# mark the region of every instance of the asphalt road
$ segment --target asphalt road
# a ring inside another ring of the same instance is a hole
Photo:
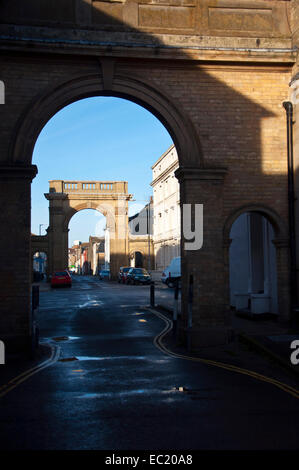
[[[1,432],[0,449],[132,450],[257,449],[299,449],[299,400],[269,383],[261,382],[250,377],[207,365],[172,357],[162,352],[152,342],[165,326],[163,320],[143,307],[149,303],[149,288],[145,286],[128,286],[100,281],[87,277],[75,277],[72,289],[54,289],[41,293],[39,320],[42,340],[60,349],[59,359],[49,366],[39,371],[0,398]],[[171,297],[172,291],[161,288],[158,295]],[[178,387],[185,387],[186,391],[179,391]]]

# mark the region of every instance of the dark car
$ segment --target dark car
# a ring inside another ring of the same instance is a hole
[[[108,269],[103,269],[99,272],[99,276],[100,280],[104,280],[105,279],[109,280],[110,278],[110,270]]]
[[[71,287],[72,285],[72,279],[68,271],[66,270],[62,271],[54,272],[51,277],[51,287],[55,287],[62,286]]]
[[[132,268],[128,271],[127,276],[126,284],[149,284],[151,281],[151,277],[149,273],[143,268]]]
[[[127,274],[131,268],[132,267],[120,267],[119,269],[118,278],[118,282],[121,283],[126,283],[126,280]]]

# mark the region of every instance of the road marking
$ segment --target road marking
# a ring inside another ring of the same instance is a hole
[[[240,367],[229,364],[211,360],[189,356],[184,355],[173,352],[166,347],[163,343],[163,339],[173,327],[173,322],[159,312],[150,308],[146,308],[146,310],[150,311],[163,320],[166,324],[165,328],[155,337],[153,342],[155,346],[159,349],[164,353],[172,357],[191,361],[195,362],[199,362],[217,367],[241,374],[246,375],[261,381],[269,383],[277,387],[296,398],[299,399],[299,390],[292,387],[279,381],[250,370],[244,369]]]
[[[56,346],[51,346],[51,357],[38,365],[20,374],[19,375],[0,387],[0,399],[16,387],[28,379],[32,376],[53,364],[58,360],[60,353],[60,347],[55,345]]]

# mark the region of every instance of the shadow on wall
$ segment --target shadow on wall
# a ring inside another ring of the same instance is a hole
[[[180,243],[171,241],[170,242],[162,241],[156,245],[155,252],[155,269],[159,271],[164,271],[170,264],[173,258],[181,256],[180,247]]]

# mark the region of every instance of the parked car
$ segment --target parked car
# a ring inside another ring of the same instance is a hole
[[[106,279],[106,280],[108,279],[109,281],[110,277],[110,270],[108,269],[102,269],[99,273],[99,279],[102,280]]]
[[[119,269],[118,278],[118,282],[121,283],[125,283],[126,281],[127,274],[131,268],[132,267],[120,267]]]
[[[62,271],[54,272],[51,277],[51,287],[55,287],[62,286],[71,287],[72,285],[72,279],[70,273],[66,270]]]
[[[151,281],[151,277],[149,273],[143,268],[130,268],[130,269],[127,274],[126,284],[149,284]]]
[[[174,287],[177,282],[178,282],[180,286],[181,278],[181,257],[177,257],[172,259],[170,264],[163,272],[161,277],[161,281],[167,285],[169,287]]]

